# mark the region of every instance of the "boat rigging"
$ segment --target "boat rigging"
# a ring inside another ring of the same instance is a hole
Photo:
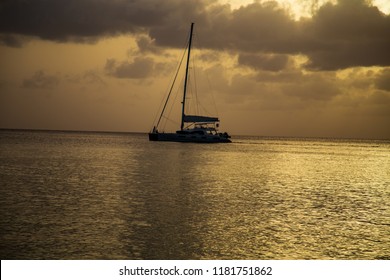
[[[149,134],[149,141],[161,141],[184,142],[207,143],[227,143],[231,142],[230,137],[226,132],[222,133],[218,131],[219,127],[219,118],[215,117],[195,115],[186,115],[186,109],[187,91],[189,76],[189,66],[191,55],[191,50],[193,35],[194,23],[191,23],[189,40],[188,45],[185,73],[183,95],[182,101],[180,129],[173,133],[158,132],[158,128],[165,111],[175,82],[179,71],[177,71],[172,85],[168,95],[157,123]]]

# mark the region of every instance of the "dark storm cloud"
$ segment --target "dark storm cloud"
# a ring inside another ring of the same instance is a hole
[[[255,3],[227,13],[226,9],[223,15],[219,15],[213,25],[210,29],[212,33],[203,36],[209,44],[218,48],[235,49],[240,51],[255,52],[265,51],[271,53],[284,53],[296,52],[296,37],[299,30],[296,22],[291,18],[289,14],[274,2],[267,2],[263,4],[259,3]],[[213,19],[212,10],[209,18]]]
[[[21,0],[3,0],[0,4],[0,33],[7,34],[20,34],[39,37],[39,38],[57,41],[82,41],[94,40],[98,37],[107,36],[130,32],[132,33],[144,31],[151,27],[157,27],[179,19],[178,14],[183,19],[179,22],[187,21],[186,17],[191,18],[193,14],[204,7],[203,1],[192,1],[170,0],[159,1],[151,0],[41,0],[33,0],[29,1]]]
[[[0,5],[0,30],[2,42],[11,45],[20,44],[11,36],[18,35],[36,36],[43,39],[59,41],[92,41],[105,36],[112,36],[122,33],[137,33],[149,36],[150,41],[142,37],[138,42],[140,49],[156,52],[158,47],[183,47],[183,42],[191,21],[196,22],[196,29],[201,36],[202,47],[219,50],[223,49],[257,55],[262,53],[285,54],[305,54],[309,59],[306,67],[313,70],[335,70],[358,66],[390,66],[390,16],[382,13],[375,7],[362,0],[340,0],[335,4],[327,4],[318,8],[314,13],[312,18],[296,20],[284,9],[275,2],[255,3],[233,10],[227,5],[223,5],[211,0],[165,0],[161,1],[153,0],[36,0],[32,1],[12,0],[3,0]]]
[[[242,62],[246,61],[247,55],[257,55],[261,53],[290,54],[305,54],[309,59],[306,67],[312,70],[335,70],[358,66],[385,66],[390,65],[390,16],[382,13],[375,7],[362,0],[339,0],[337,4],[327,4],[319,8],[310,19],[294,20],[290,14],[274,2],[254,3],[235,10],[231,10],[225,6],[214,5],[204,10],[208,13],[203,17],[197,27],[202,37],[203,46],[210,48],[233,50],[247,53],[242,55]],[[155,40],[156,45],[179,46],[177,42],[179,27],[160,26],[151,28],[149,33]],[[251,61],[251,66],[255,66]]]
[[[369,6],[364,0],[339,0],[338,5],[327,4],[319,9],[310,22],[305,25],[303,29],[308,35],[304,40],[306,39],[308,48],[304,53],[310,57],[309,68],[325,70],[334,70],[357,66],[385,66],[390,65],[390,54],[388,50],[390,49],[390,16],[380,12],[377,7]],[[318,47],[310,47],[310,43],[315,44],[319,43]]]
[[[234,50],[246,53],[239,56],[240,63],[259,69],[264,69],[268,66],[275,70],[283,68],[283,56],[269,60],[264,59],[264,53],[285,54],[304,54],[310,59],[305,67],[312,70],[335,70],[358,66],[390,66],[390,16],[382,13],[375,7],[362,0],[339,0],[337,4],[327,4],[319,8],[315,13],[312,18],[295,21],[287,11],[283,9],[274,2],[260,3],[254,3],[236,10],[231,10],[225,6],[214,5],[205,10],[207,14],[197,26],[202,37],[203,46],[216,49]],[[166,26],[151,27],[150,34],[155,40],[156,45],[163,45],[178,46],[177,41],[178,27],[165,30]],[[254,60],[250,61],[248,56],[253,56]]]

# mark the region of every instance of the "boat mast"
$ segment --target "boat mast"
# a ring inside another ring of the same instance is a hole
[[[191,23],[190,35],[189,40],[188,51],[187,58],[186,71],[185,76],[184,89],[182,105],[182,111],[181,126],[181,130],[183,130],[184,126],[185,107],[186,93],[187,89],[188,75],[189,64],[190,58],[190,54],[192,41],[193,29],[194,23]]]

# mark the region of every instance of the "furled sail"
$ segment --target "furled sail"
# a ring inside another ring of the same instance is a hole
[[[184,115],[183,120],[183,122],[191,123],[189,122],[196,123],[196,122],[203,123],[210,123],[219,122],[219,119],[216,117],[199,116],[193,115]]]

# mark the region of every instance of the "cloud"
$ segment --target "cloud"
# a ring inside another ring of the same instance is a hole
[[[36,71],[32,77],[24,80],[22,84],[23,89],[24,88],[35,89],[51,89],[55,87],[59,84],[59,78],[53,75],[49,75],[44,72],[44,71],[40,70]]]
[[[105,66],[105,71],[110,75],[119,78],[140,79],[148,77],[154,68],[154,62],[151,58],[147,58],[136,57],[133,62],[124,61],[122,62],[118,62],[114,59],[108,59]]]
[[[383,66],[390,65],[390,56],[388,51],[390,48],[390,16],[380,12],[377,7],[370,6],[364,0],[339,0],[337,4],[335,5],[329,3],[320,8],[311,20],[303,28],[308,35],[304,39],[308,48],[304,53],[310,57],[310,63],[306,66],[311,69],[330,70],[335,70],[358,66]]]
[[[264,70],[271,71],[275,72],[283,70],[287,65],[288,61],[288,55],[272,54],[247,54],[243,53],[245,54],[240,54],[238,58],[238,62],[240,65],[247,66],[253,69],[258,70]]]
[[[385,106],[386,108],[387,115],[389,115],[390,117],[390,112],[389,108],[390,104],[390,92],[376,91],[367,98],[368,99],[368,103],[371,104],[382,106]]]
[[[302,76],[300,81],[292,81],[283,85],[282,86],[283,93],[286,95],[296,97],[302,100],[309,101],[328,101],[341,94],[342,92],[337,85],[337,80],[331,75],[319,74],[312,74],[302,75]],[[306,104],[309,105],[309,103]]]
[[[385,68],[376,79],[375,84],[377,88],[385,91],[389,91],[390,93],[390,68]]]
[[[125,33],[138,33],[143,32],[152,26],[156,27],[166,25],[168,20],[172,23],[173,18],[179,17],[183,17],[182,22],[186,16],[191,17],[192,13],[196,12],[198,7],[203,8],[206,1],[194,1],[166,0],[162,1],[148,0],[58,0],[54,1],[46,0],[33,0],[29,1],[19,0],[3,0],[0,6],[0,33],[7,34],[21,34],[29,36],[35,36],[44,39],[63,42],[66,41],[93,41],[99,37],[110,36]]]
[[[126,16],[131,16],[135,22],[141,14],[132,15],[136,10],[131,7],[132,1],[124,1],[60,0],[53,1],[41,0],[27,1],[17,0],[6,0],[1,2],[0,13],[0,32],[36,36],[45,39],[57,41],[80,40],[82,39],[118,33],[126,31],[134,31],[135,26],[130,23],[126,20]]]
[[[293,36],[297,33],[297,25],[287,12],[275,2],[270,2],[262,3],[256,2],[232,11],[230,6],[216,4],[214,5],[205,5],[202,7],[192,7],[193,12],[186,16],[174,14],[164,25],[158,26],[151,26],[149,30],[150,36],[155,39],[157,45],[172,47],[183,47],[183,37],[188,34],[189,24],[193,20],[196,24],[195,31],[201,35],[202,47],[220,50],[223,49],[231,51],[259,52],[264,51],[277,53],[286,51],[286,46],[294,40]],[[192,1],[183,1],[183,3],[189,3]]]
[[[142,53],[154,53],[158,54],[162,53],[162,50],[155,45],[155,40],[153,40],[149,37],[144,35],[142,35],[138,37],[136,41],[138,47],[138,51]]]
[[[336,70],[359,66],[385,66],[390,65],[390,56],[388,52],[390,48],[390,16],[384,14],[377,8],[362,0],[340,0],[335,4],[329,3],[318,8],[312,18],[303,18],[297,21],[284,9],[275,2],[255,3],[233,10],[220,6],[211,6],[204,10],[207,16],[205,21],[197,24],[197,28],[202,36],[202,45],[207,48],[222,49],[244,53],[242,58],[244,62],[245,55],[257,55],[261,53],[288,54],[293,55],[302,54],[308,57],[309,61],[305,66],[310,70]],[[149,34],[155,41],[156,45],[179,47],[178,34],[185,34],[182,30],[184,23],[176,26],[166,25],[150,28]]]
[[[141,51],[157,52],[158,47],[181,48],[188,30],[190,22],[196,22],[196,28],[201,35],[203,48],[234,51],[240,53],[246,53],[241,56],[241,62],[247,65],[249,55],[257,55],[261,59],[261,53],[271,53],[277,55],[292,55],[301,54],[308,57],[308,62],[305,67],[310,70],[336,70],[359,66],[390,66],[390,15],[385,15],[368,0],[338,0],[335,4],[329,3],[318,7],[311,18],[302,18],[297,20],[284,8],[275,2],[257,2],[232,10],[229,5],[223,5],[213,0],[162,0],[58,0],[54,1],[42,0],[27,1],[19,0],[3,0],[0,6],[0,41],[11,46],[20,46],[20,42],[15,39],[18,35],[38,37],[42,39],[63,42],[69,41],[86,42],[93,42],[100,38],[126,33],[130,33],[139,35],[138,44]],[[275,58],[270,65],[277,68]],[[263,61],[260,65],[268,64]]]
[[[27,39],[22,37],[22,36],[10,34],[0,34],[0,44],[5,45],[11,47],[19,48],[22,47],[27,40]]]

